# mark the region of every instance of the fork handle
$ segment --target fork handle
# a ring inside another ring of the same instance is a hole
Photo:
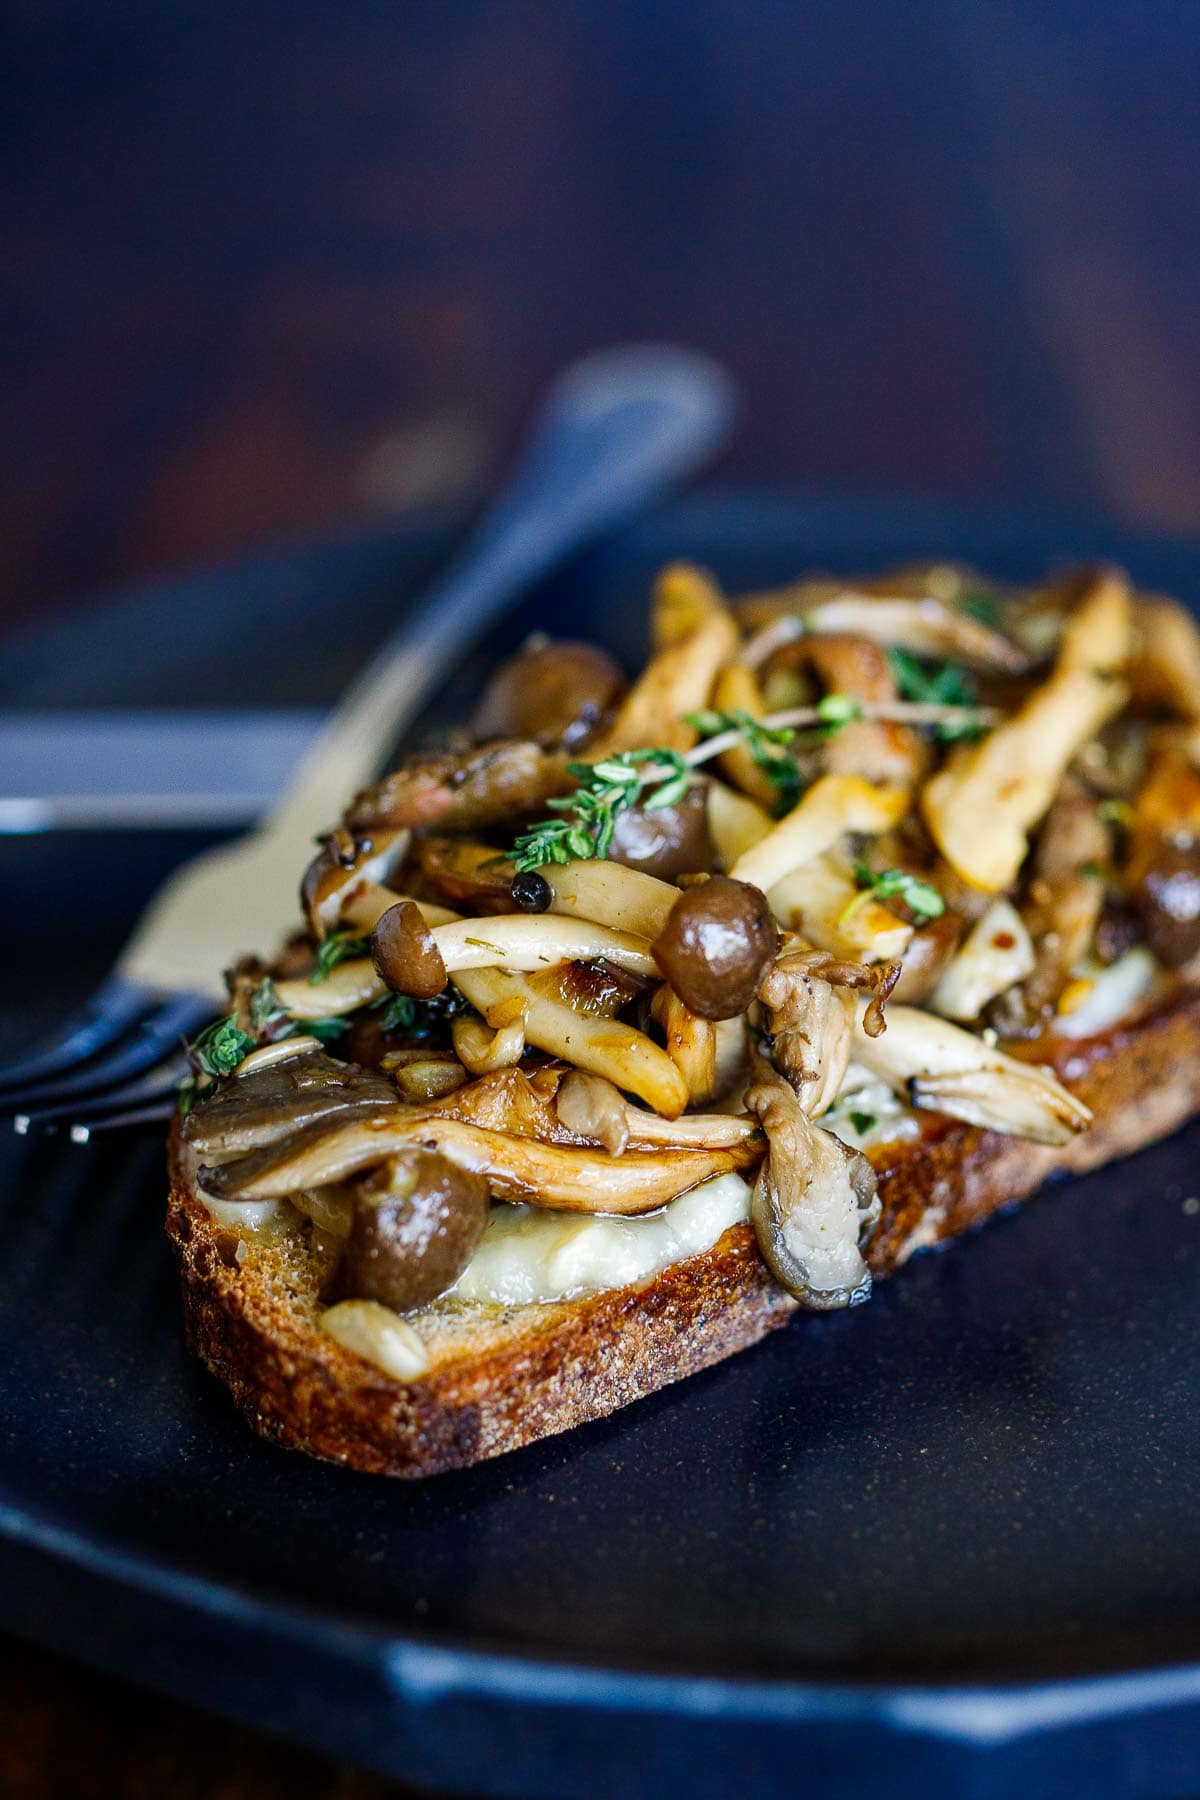
[[[702,461],[722,439],[734,413],[734,384],[721,366],[703,355],[673,346],[645,344],[592,353],[569,366],[548,391],[523,458],[445,576],[381,647],[335,707],[268,820],[267,831],[301,859],[314,836],[335,821],[353,793],[375,777],[380,748],[406,728],[470,643],[494,621],[517,593],[606,528],[646,507]]]

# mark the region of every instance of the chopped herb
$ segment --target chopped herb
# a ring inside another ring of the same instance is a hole
[[[839,916],[838,923],[842,924],[872,899],[882,903],[890,899],[900,899],[917,920],[921,922],[941,916],[945,909],[945,903],[939,892],[930,884],[902,870],[889,869],[876,873],[864,864],[855,864],[855,879],[861,891],[848,903]]]
[[[998,626],[1000,619],[1000,603],[997,596],[988,592],[977,590],[968,592],[959,600],[960,610],[986,627],[994,629]]]
[[[423,1040],[431,1036],[438,1026],[472,1010],[470,1004],[456,987],[448,986],[443,992],[427,1000],[419,1001],[404,995],[389,995],[374,1003],[373,1010],[378,1010],[380,1028],[385,1031],[397,1031],[417,1040]]]
[[[850,1111],[849,1116],[850,1123],[857,1134],[864,1135],[875,1128],[878,1122],[876,1115],[868,1112],[858,1111]]]
[[[315,966],[308,979],[310,985],[318,985],[329,977],[335,967],[345,960],[366,955],[369,947],[368,937],[344,931],[332,933],[317,946]]]
[[[780,815],[792,809],[803,791],[805,783],[793,756],[786,747],[792,744],[796,735],[792,727],[768,727],[742,708],[727,711],[705,710],[685,715],[685,722],[693,726],[704,739],[728,731],[735,731],[741,737],[755,764],[778,791],[775,810]]]
[[[218,1080],[233,1073],[247,1054],[260,1046],[297,1036],[311,1036],[322,1042],[334,1040],[349,1028],[349,1019],[338,1016],[315,1020],[297,1019],[282,1006],[271,978],[264,978],[250,993],[247,1006],[252,1030],[246,1031],[235,1013],[209,1024],[186,1049],[192,1073],[179,1084],[179,1109],[184,1116],[209,1093]]]
[[[680,753],[661,747],[622,752],[595,764],[569,763],[566,770],[580,783],[574,794],[547,801],[548,808],[565,816],[541,822],[515,839],[512,860],[516,873],[524,873],[546,864],[564,864],[578,858],[605,858],[611,849],[617,816],[641,800],[644,788],[653,790],[643,802],[646,811],[660,810],[676,803],[685,793],[691,771]]]
[[[1103,864],[1095,861],[1086,861],[1079,866],[1079,872],[1089,879],[1100,881],[1107,880],[1108,871]]]
[[[1100,801],[1097,807],[1097,816],[1101,822],[1127,828],[1132,823],[1135,811],[1129,802],[1114,797]]]
[[[887,653],[901,699],[921,704],[971,707],[977,702],[976,686],[969,672],[950,661],[927,662],[894,645]],[[981,728],[977,723],[943,721],[937,728],[937,736],[945,742],[980,736]]]
[[[257,1046],[258,1039],[240,1026],[235,1015],[229,1015],[205,1028],[188,1048],[188,1058],[195,1075],[216,1079],[232,1073],[245,1056]]]
[[[828,693],[818,703],[816,709],[822,724],[837,728],[862,717],[862,705],[851,696],[840,693]]]

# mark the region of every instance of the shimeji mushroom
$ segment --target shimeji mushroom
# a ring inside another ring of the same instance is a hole
[[[680,892],[674,884],[606,859],[579,859],[563,865],[548,865],[538,871],[550,890],[548,911],[570,918],[589,921],[651,940],[658,936]]]
[[[538,990],[525,976],[495,969],[460,970],[453,979],[470,1003],[492,1023],[492,1009],[520,1001],[524,1008],[526,1042],[589,1071],[609,1078],[622,1090],[633,1093],[666,1118],[675,1118],[687,1108],[687,1084],[665,1052],[644,1033],[613,1019],[588,1016]]]
[[[333,833],[307,868],[301,885],[301,901],[311,933],[319,941],[347,925],[360,932],[369,931],[379,915],[397,898],[388,885],[391,873],[402,864],[411,840],[411,832],[399,829],[385,829],[357,836],[343,829]]]
[[[729,872],[732,877],[768,891],[795,869],[810,864],[834,846],[845,833],[877,834],[898,823],[908,809],[908,797],[903,789],[877,788],[857,776],[825,775],[812,784],[797,805],[765,837],[744,852]]]
[[[1027,653],[1009,639],[934,597],[877,596],[845,591],[812,599],[799,595],[795,604],[789,606],[785,589],[776,598],[780,615],[765,625],[746,646],[742,658],[753,666],[759,666],[781,647],[804,634],[847,634],[883,645],[893,645],[930,658],[951,658],[979,671],[1013,675],[1024,672],[1031,662]]]

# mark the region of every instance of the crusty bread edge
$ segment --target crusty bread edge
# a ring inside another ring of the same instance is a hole
[[[708,1252],[666,1270],[648,1282],[558,1306],[523,1309],[521,1329],[500,1332],[484,1351],[449,1361],[418,1381],[396,1382],[332,1342],[236,1260],[236,1242],[189,1189],[177,1129],[170,1144],[172,1184],[166,1228],[179,1260],[188,1341],[262,1436],[365,1471],[415,1478],[469,1465],[608,1413],[749,1346],[786,1321],[795,1307],[762,1265],[750,1227],[734,1227]],[[959,1234],[1059,1173],[1090,1169],[1165,1136],[1200,1108],[1200,989],[1188,986],[1145,1018],[1086,1044],[1062,1046],[1057,1070],[1095,1112],[1092,1129],[1058,1149],[950,1123],[913,1146],[902,1146],[879,1163],[884,1214],[869,1256],[875,1275],[887,1275],[917,1250]]]

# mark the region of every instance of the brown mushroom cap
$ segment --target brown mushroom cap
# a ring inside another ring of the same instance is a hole
[[[681,875],[710,870],[716,857],[708,827],[706,796],[707,783],[695,782],[675,805],[651,811],[639,805],[618,813],[609,854],[613,861],[669,882]]]
[[[1189,837],[1163,837],[1145,864],[1135,888],[1134,899],[1149,946],[1168,967],[1181,967],[1200,952],[1200,844]]]
[[[621,699],[627,686],[622,671],[610,655],[595,645],[581,642],[553,642],[532,644],[500,668],[490,682],[471,724],[476,738],[533,738],[545,744],[576,748]]]
[[[779,946],[779,932],[764,893],[750,884],[717,874],[703,884],[685,891],[673,905],[664,929],[654,944],[654,956],[672,988],[692,1012],[710,1021],[729,1018],[747,1010]]]
[[[426,1304],[450,1287],[466,1267],[483,1232],[489,1205],[487,1180],[436,1153],[414,1148],[397,1154],[355,1189],[352,1226],[336,1273],[336,1290],[340,1298],[371,1299],[404,1311]]]
[[[393,991],[427,1000],[444,991],[448,978],[444,961],[417,905],[410,900],[402,900],[388,909],[376,923],[371,936],[371,955],[378,973]]]

